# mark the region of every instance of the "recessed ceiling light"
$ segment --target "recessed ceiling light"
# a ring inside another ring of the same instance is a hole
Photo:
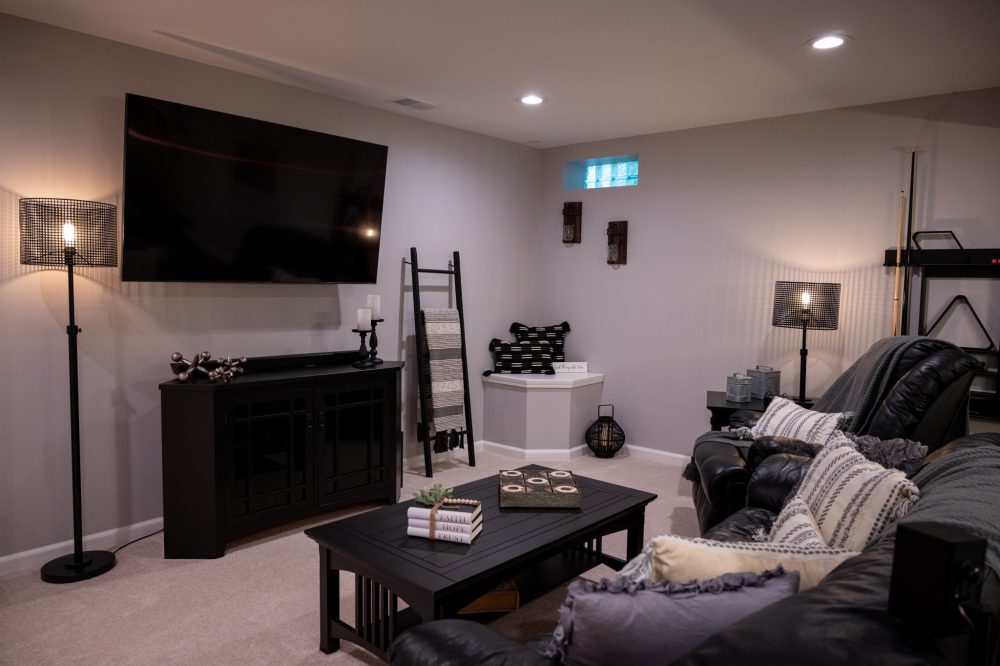
[[[541,104],[544,100],[543,98],[537,95],[533,94],[529,94],[522,97],[520,101],[524,104],[529,105],[536,105]]]
[[[813,39],[809,42],[814,49],[823,50],[833,49],[841,46],[847,42],[851,37],[844,35],[825,35]]]

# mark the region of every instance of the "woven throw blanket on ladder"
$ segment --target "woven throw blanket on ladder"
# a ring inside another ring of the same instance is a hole
[[[464,446],[466,419],[464,408],[464,393],[465,379],[462,362],[462,344],[459,314],[456,309],[424,309],[422,315],[426,345],[424,374],[429,391],[427,399],[429,422],[424,424],[426,434],[433,444],[433,451],[437,453]]]

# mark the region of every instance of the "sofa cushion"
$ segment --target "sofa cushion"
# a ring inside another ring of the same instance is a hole
[[[821,548],[826,546],[817,524],[807,504],[799,497],[793,497],[784,506],[779,513],[772,526],[769,541],[773,543],[778,543]]]
[[[631,581],[625,578],[605,579],[599,582],[579,580],[571,584],[560,611],[560,617],[545,655],[552,657],[559,655],[567,666],[597,666],[609,664],[647,664],[668,663],[685,654],[715,633],[750,614],[796,592],[799,575],[778,568],[760,573],[730,573],[707,580],[681,583],[671,582]]]
[[[749,434],[753,438],[768,436],[781,436],[801,440],[809,444],[824,445],[830,441],[836,431],[853,418],[853,412],[824,413],[805,409],[788,399],[777,397],[771,401],[763,415],[751,429]]]
[[[856,552],[838,548],[797,546],[784,544],[749,542],[718,542],[701,538],[693,539],[668,535],[655,538],[652,542],[650,567],[652,580],[657,581],[667,580],[681,582],[718,576],[728,572],[762,572],[780,565],[787,571],[797,571],[800,575],[800,589],[807,589],[817,584],[828,573],[845,560],[856,555]]]
[[[814,517],[825,542],[833,547],[859,551],[869,544],[890,524],[904,515],[919,497],[919,489],[898,470],[889,470],[865,458],[844,435],[840,434],[815,457],[807,469],[795,494],[805,502]]]

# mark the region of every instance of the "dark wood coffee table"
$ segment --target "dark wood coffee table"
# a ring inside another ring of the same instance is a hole
[[[657,498],[654,494],[574,475],[582,493],[582,509],[499,509],[497,475],[456,487],[454,496],[482,500],[484,530],[471,546],[406,536],[407,509],[414,504],[412,500],[306,530],[306,534],[319,544],[321,626],[320,649],[328,654],[339,649],[341,639],[353,642],[385,659],[388,646],[397,635],[414,624],[454,616],[458,610],[506,580],[516,579],[522,600],[541,594],[602,563],[618,570],[642,549],[645,505]],[[341,570],[355,573],[355,614],[353,627],[340,617],[340,574]],[[622,559],[603,553],[601,537],[627,529],[626,559]],[[410,607],[399,610],[400,599]],[[520,469],[549,469],[537,465]]]

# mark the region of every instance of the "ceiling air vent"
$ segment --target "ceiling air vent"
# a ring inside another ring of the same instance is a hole
[[[410,98],[402,98],[394,100],[393,103],[420,111],[427,111],[436,108],[433,104]]]

